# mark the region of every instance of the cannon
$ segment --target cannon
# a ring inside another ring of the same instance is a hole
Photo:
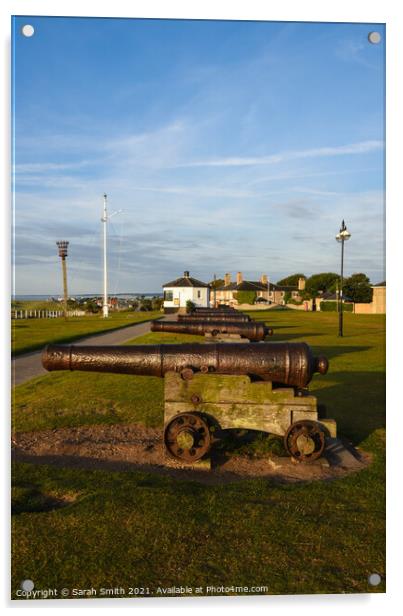
[[[231,306],[221,305],[219,305],[215,307],[202,307],[204,306],[197,307],[197,306],[192,309],[193,312],[210,311],[227,311],[236,312],[235,308]]]
[[[208,460],[220,430],[233,429],[259,430],[282,436],[288,454],[300,462],[310,462],[322,456],[327,436],[336,437],[335,421],[320,416],[316,398],[308,393],[307,386],[315,373],[326,374],[328,367],[327,358],[314,356],[306,343],[262,343],[255,345],[219,344],[182,344],[115,346],[84,346],[50,345],[43,350],[42,365],[48,370],[71,370],[165,377],[164,446],[168,457],[183,465],[193,465],[199,461]]]
[[[219,313],[200,313],[178,314],[178,321],[192,321],[196,320],[203,321],[220,321],[245,322],[249,322],[253,320],[247,315],[229,313],[226,311],[222,311]]]
[[[221,345],[187,344],[171,344],[116,346],[98,346],[48,345],[44,350],[42,356],[42,364],[47,371],[64,370],[75,370],[164,377],[166,373],[172,371],[180,373],[189,371],[193,373],[239,374],[260,377],[264,380],[299,388],[306,388],[315,373],[326,374],[329,362],[323,357],[315,358],[307,344],[277,342],[242,346],[234,344]]]
[[[197,335],[201,335],[211,334],[214,338],[220,335],[231,336],[238,336],[254,341],[262,341],[268,335],[272,335],[273,330],[261,323],[251,322],[214,321],[193,320],[181,321],[155,321],[151,323],[151,332],[171,332]]]
[[[235,310],[235,308],[231,308],[225,307],[227,308],[194,308],[191,310],[189,314],[244,314],[239,310]]]

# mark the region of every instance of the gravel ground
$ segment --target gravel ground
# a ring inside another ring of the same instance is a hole
[[[290,458],[273,456],[257,459],[246,456],[233,455],[219,459],[213,457],[211,468],[198,466],[184,467],[167,458],[164,452],[161,429],[153,429],[138,425],[99,425],[20,433],[13,435],[12,448],[14,460],[40,464],[49,464],[60,467],[76,467],[94,470],[98,469],[112,471],[131,471],[136,470],[170,476],[179,479],[197,481],[208,484],[219,484],[254,478],[266,478],[283,483],[334,479],[365,468],[370,462],[370,456],[356,450],[346,449],[340,440],[336,443],[346,454],[345,458],[330,456],[309,464],[299,463]]]

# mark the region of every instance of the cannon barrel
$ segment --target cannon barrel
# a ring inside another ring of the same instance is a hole
[[[268,335],[272,335],[273,331],[262,323],[252,322],[212,321],[196,320],[189,320],[187,321],[154,321],[151,325],[151,332],[171,332],[198,335],[202,335],[209,333],[214,335],[221,334],[232,334],[239,335],[252,341],[261,341]]]
[[[197,306],[191,310],[193,311],[191,312],[203,312],[203,310],[223,310],[229,312],[236,312],[236,309],[232,306],[218,306],[214,307],[210,306]]]
[[[232,310],[205,309],[202,310],[192,311],[182,316],[187,316],[191,315],[194,316],[213,316],[217,315],[222,316],[236,316],[234,317],[242,316],[244,317],[248,315],[240,311]],[[178,315],[181,316],[183,315]]]
[[[58,370],[73,370],[139,375],[164,376],[168,371],[180,372],[185,379],[195,372],[209,372],[221,374],[259,376],[265,380],[271,381],[279,384],[297,387],[306,387],[315,372],[326,374],[329,363],[325,357],[314,358],[307,343],[262,343],[255,345],[242,345],[235,343],[143,345],[121,346],[92,346],[50,345],[45,348],[42,355],[43,366],[49,371]]]
[[[178,315],[178,321],[192,321],[196,320],[201,321],[223,321],[244,322],[248,322],[252,320],[248,315],[227,313],[225,310],[224,314],[220,313],[219,314],[215,313],[214,314],[208,313],[192,313],[188,314]]]

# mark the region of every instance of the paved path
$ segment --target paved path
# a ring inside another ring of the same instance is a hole
[[[121,329],[84,337],[74,341],[70,344],[79,345],[117,345],[150,332],[151,321],[141,323],[136,324]],[[12,381],[13,385],[17,385],[36,377],[49,373],[42,367],[41,358],[42,350],[24,354],[12,359]],[[172,315],[162,317],[162,320],[167,319],[172,319]]]

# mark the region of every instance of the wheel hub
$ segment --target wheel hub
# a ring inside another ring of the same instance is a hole
[[[295,459],[302,462],[308,462],[316,460],[322,455],[325,445],[325,434],[323,429],[318,422],[309,420],[302,420],[296,422],[289,427],[285,435],[284,440],[285,447],[289,454]]]
[[[164,431],[164,444],[169,454],[173,457],[182,461],[189,463],[199,460],[208,452],[211,446],[211,440],[209,426],[206,420],[200,413],[193,412],[179,414],[171,419],[167,424]]]

